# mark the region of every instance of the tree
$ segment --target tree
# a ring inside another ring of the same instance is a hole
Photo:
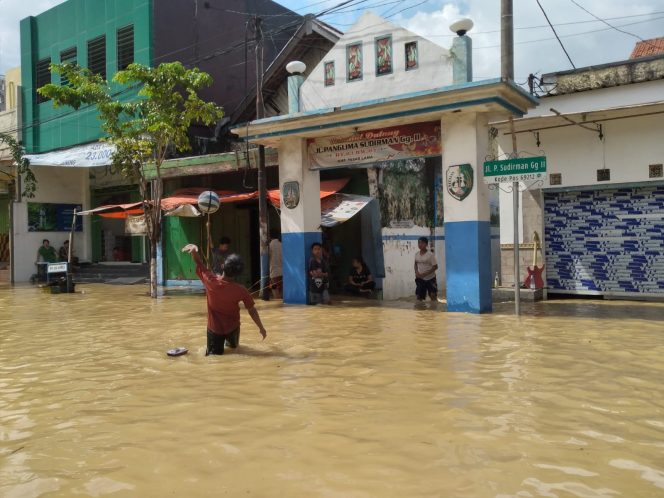
[[[0,132],[0,144],[5,143],[9,149],[16,168],[15,174],[9,174],[4,172],[0,172],[13,179],[15,183],[15,193],[29,198],[33,198],[37,185],[37,181],[34,174],[30,168],[30,164],[28,159],[24,157],[24,149],[15,138],[8,134]],[[23,178],[23,192],[18,192],[20,185],[19,179]]]
[[[169,150],[186,151],[191,148],[187,132],[193,123],[213,124],[223,116],[223,110],[214,103],[204,101],[198,95],[198,90],[211,85],[212,79],[210,75],[195,68],[187,69],[179,62],[161,64],[154,68],[132,63],[126,69],[116,73],[112,81],[123,89],[112,92],[109,83],[100,76],[87,69],[71,64],[52,65],[50,69],[59,73],[68,81],[67,85],[48,84],[38,90],[40,94],[52,99],[55,107],[66,106],[78,109],[83,105],[95,105],[98,111],[102,130],[108,135],[103,140],[115,145],[112,163],[127,179],[138,182],[146,220],[147,234],[150,244],[150,297],[157,297],[157,281],[156,262],[157,246],[161,236],[162,215],[160,206],[163,190],[161,167]],[[137,97],[126,101],[118,97],[134,88],[138,88]],[[154,179],[148,177],[153,173]]]

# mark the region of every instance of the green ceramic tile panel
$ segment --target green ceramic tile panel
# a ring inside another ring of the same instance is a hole
[[[164,245],[165,274],[167,280],[185,280],[198,278],[195,272],[195,265],[190,255],[186,253],[181,253],[181,248],[188,243],[194,243],[200,246],[200,229],[202,220],[198,218],[174,217],[165,217],[163,225],[164,229],[163,235]]]

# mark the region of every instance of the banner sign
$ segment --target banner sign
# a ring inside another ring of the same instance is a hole
[[[112,157],[115,150],[115,146],[105,142],[98,142],[45,153],[25,156],[30,162],[31,166],[81,167],[86,168],[110,165],[112,162]]]
[[[423,157],[439,156],[442,152],[440,122],[429,122],[358,132],[348,136],[316,138],[307,140],[310,163],[310,169],[321,169],[339,167],[350,165],[373,163]]]
[[[368,204],[373,199],[369,197],[347,194],[335,194],[321,200],[321,226],[329,228],[342,223],[350,219]]]
[[[39,203],[28,202],[28,231],[35,232],[39,232],[60,231],[69,232],[71,228],[74,208],[79,212],[83,210],[81,204],[61,204]],[[76,231],[82,231],[82,219],[77,216],[75,228]]]
[[[125,235],[146,235],[147,233],[146,220],[145,215],[138,215],[136,216],[128,215],[125,221]]]
[[[521,158],[517,158],[505,160],[484,162],[484,182],[488,184],[507,183],[534,180],[544,180],[546,176],[546,157],[540,155],[539,157]]]

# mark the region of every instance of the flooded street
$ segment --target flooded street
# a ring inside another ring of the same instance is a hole
[[[327,307],[283,307],[278,302],[258,303],[269,336],[264,343],[244,310],[240,350],[221,357],[205,357],[205,301],[203,295],[172,295],[154,302],[144,296],[145,286],[84,285],[76,295],[47,295],[32,287],[0,288],[0,495],[4,497],[85,496],[484,497],[662,497],[664,493],[664,304],[588,301],[553,301],[523,307],[531,316],[515,319],[510,304],[498,305],[495,314],[480,316],[453,314],[403,303],[381,307],[377,301],[355,302]],[[170,359],[164,352],[178,346],[189,347],[189,355]]]

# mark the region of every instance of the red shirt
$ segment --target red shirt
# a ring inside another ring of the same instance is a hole
[[[196,271],[206,290],[208,310],[208,329],[217,334],[226,335],[232,332],[240,326],[240,315],[239,302],[242,301],[247,309],[253,308],[255,304],[253,299],[249,293],[242,285],[226,280],[221,276],[217,275],[198,263]]]

